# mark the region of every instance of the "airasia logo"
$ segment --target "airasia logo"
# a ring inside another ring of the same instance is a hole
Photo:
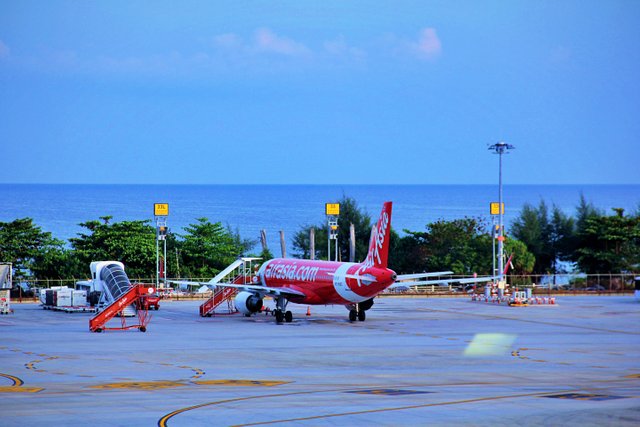
[[[361,272],[369,268],[373,267],[376,263],[381,264],[382,262],[380,255],[380,251],[384,245],[386,237],[386,233],[389,223],[389,217],[386,211],[381,214],[381,216],[378,227],[373,238],[373,246],[367,256],[367,257],[358,271]]]
[[[269,263],[265,271],[265,279],[286,279],[290,280],[314,282],[319,271],[318,267],[305,266],[305,265],[300,266],[296,264],[278,263]]]

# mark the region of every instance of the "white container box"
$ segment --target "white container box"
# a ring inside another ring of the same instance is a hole
[[[71,294],[63,293],[58,292],[56,305],[59,307],[64,307],[73,305],[72,304],[72,299]]]
[[[84,291],[74,290],[72,296],[72,305],[75,306],[86,306],[87,304],[87,295],[86,291]]]

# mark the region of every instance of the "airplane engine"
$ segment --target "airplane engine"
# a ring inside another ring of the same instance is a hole
[[[263,305],[263,300],[257,296],[249,292],[243,291],[239,292],[235,298],[235,305],[238,310],[242,313],[247,316],[260,311]]]
[[[370,299],[359,303],[359,309],[362,310],[368,310],[372,307],[374,303],[374,299],[372,298]]]

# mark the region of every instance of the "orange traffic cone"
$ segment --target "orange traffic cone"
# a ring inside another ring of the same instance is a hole
[[[307,311],[306,316],[310,316],[311,314],[310,310],[310,306],[309,305]]]

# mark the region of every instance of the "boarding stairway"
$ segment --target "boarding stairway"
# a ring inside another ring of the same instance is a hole
[[[137,284],[132,286],[109,305],[100,312],[89,321],[90,331],[99,333],[105,330],[119,330],[137,328],[142,332],[146,332],[146,326],[150,318],[146,308],[136,309],[134,303],[138,302],[150,292],[146,285]],[[122,312],[128,308],[133,308],[138,318],[138,324],[130,325],[126,325],[125,317]],[[120,313],[121,321],[121,327],[107,328],[106,323]],[[144,304],[137,304],[142,307]]]
[[[10,293],[12,286],[12,264],[8,263],[0,263],[0,314],[9,314],[13,312],[10,306]]]
[[[227,277],[234,277],[229,283],[238,284],[248,284],[252,283],[252,275],[251,262],[257,258],[240,258],[228,266],[217,275],[206,285],[213,290],[213,295],[199,307],[199,312],[201,317],[210,317],[215,314],[215,309],[225,302],[228,302],[229,313],[236,313],[232,298],[237,293],[237,289],[215,285]]]
[[[104,284],[98,305],[98,314],[90,320],[90,330],[94,332],[99,332],[110,329],[116,329],[120,330],[124,329],[137,328],[142,332],[146,332],[146,325],[149,319],[148,312],[148,307],[144,304],[133,304],[149,293],[153,292],[153,287],[151,290],[144,285],[132,285],[121,264],[115,262],[104,265],[99,271],[100,279]],[[121,316],[121,327],[113,328],[106,328],[105,324],[116,315]],[[137,315],[139,324],[128,326],[126,324],[125,317],[132,317]]]
[[[132,285],[124,270],[119,264],[112,263],[103,267],[100,271],[100,278],[104,284],[98,307],[101,312],[104,308],[112,304],[132,288]],[[123,312],[122,315],[130,317],[136,315],[136,307],[129,305]]]

